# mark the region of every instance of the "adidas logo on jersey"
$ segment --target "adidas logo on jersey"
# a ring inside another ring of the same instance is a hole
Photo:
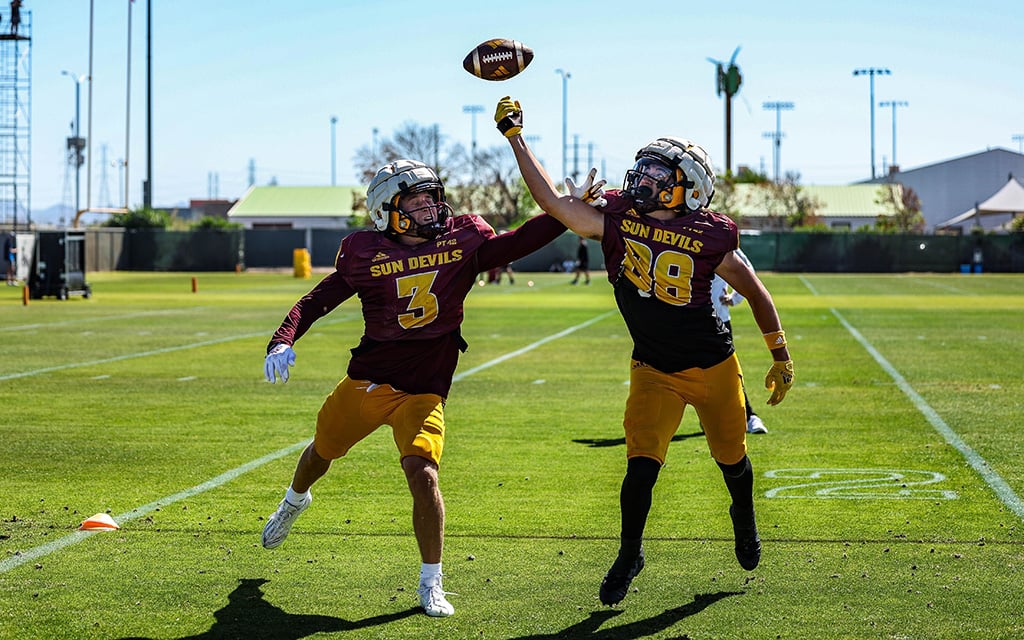
[[[378,252],[373,258],[370,262],[378,262],[380,261],[389,259],[388,255],[382,252]]]

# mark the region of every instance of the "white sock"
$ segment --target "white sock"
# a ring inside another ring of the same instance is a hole
[[[420,584],[423,585],[430,584],[436,580],[440,581],[442,573],[441,572],[442,565],[440,562],[435,564],[427,563],[421,563]]]
[[[301,505],[307,498],[309,494],[308,490],[302,493],[296,493],[290,485],[286,492],[285,499],[286,501],[295,506]]]

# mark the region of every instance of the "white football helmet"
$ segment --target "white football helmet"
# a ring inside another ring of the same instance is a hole
[[[627,171],[623,190],[634,198],[638,211],[645,213],[661,208],[676,210],[685,209],[695,211],[708,206],[714,194],[715,175],[710,157],[704,149],[690,140],[674,137],[661,137],[637,151],[635,168]],[[667,168],[675,173],[675,177],[657,181],[658,191],[653,190],[640,184],[642,178],[652,172],[647,169],[652,161]]]
[[[446,223],[451,210],[445,199],[444,185],[433,169],[418,161],[403,159],[388,164],[380,168],[372,180],[367,190],[367,208],[376,231],[397,234],[405,234],[431,239],[435,238],[446,230]],[[408,214],[400,210],[398,202],[401,196],[418,193],[434,190],[437,201],[440,206],[436,221],[421,226]]]

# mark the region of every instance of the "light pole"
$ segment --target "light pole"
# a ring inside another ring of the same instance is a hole
[[[561,178],[564,179],[567,175],[567,82],[572,74],[561,69],[556,69],[555,72],[561,75],[562,79],[562,172]]]
[[[336,186],[336,125],[338,120],[338,116],[330,116],[331,132],[331,186]]]
[[[875,153],[875,111],[874,88],[874,79],[875,75],[891,75],[891,70],[884,68],[875,68],[857,69],[853,71],[853,76],[868,75],[870,84],[870,133],[871,155],[871,174],[873,180],[876,176]]]
[[[471,115],[471,171],[474,182],[476,178],[476,161],[477,137],[476,118],[477,114],[482,113],[485,109],[483,105],[463,105],[463,113],[467,113]]]
[[[774,139],[773,159],[774,169],[774,178],[776,183],[779,183],[780,179],[781,145],[781,140],[783,136],[781,129],[781,111],[786,110],[792,110],[795,104],[791,102],[763,102],[763,110],[776,110],[776,129],[774,135],[765,135]]]
[[[81,152],[84,147],[83,141],[80,136],[80,91],[81,83],[87,76],[74,74],[64,69],[60,74],[70,77],[75,84],[75,109],[74,132],[73,139],[68,141],[69,150],[73,151],[72,161],[73,159],[76,169],[76,183],[75,208],[76,216],[81,209],[80,204],[80,177],[82,161]]]
[[[896,115],[897,107],[904,107],[909,106],[909,103],[905,101],[881,101],[878,106],[883,108],[887,107],[891,107],[892,113],[892,154],[891,167],[898,167],[897,154],[897,117]]]

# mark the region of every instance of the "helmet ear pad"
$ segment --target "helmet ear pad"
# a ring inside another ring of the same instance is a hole
[[[677,168],[674,172],[675,174],[675,179],[673,183],[659,192],[658,199],[664,209],[675,209],[683,205],[686,199],[686,193],[687,189],[682,171]]]
[[[397,203],[401,196],[396,196],[393,202],[388,209],[388,215],[389,219],[388,226],[388,230],[398,234],[405,234],[410,230],[413,224],[412,218],[400,210]]]

